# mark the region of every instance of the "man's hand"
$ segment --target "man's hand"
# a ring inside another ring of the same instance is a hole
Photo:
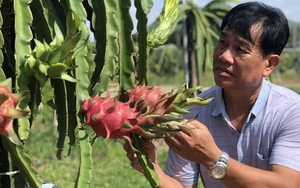
[[[201,164],[208,168],[212,165],[219,160],[222,152],[216,145],[212,136],[206,126],[195,119],[187,124],[187,126],[195,128],[190,130],[184,127],[179,127],[180,131],[176,133],[168,134],[165,139],[165,141],[170,148],[175,152],[184,158]]]
[[[124,149],[127,153],[127,158],[131,161],[131,165],[134,169],[138,170],[138,171],[143,173],[142,167],[140,166],[136,152],[129,142],[126,140],[125,144],[123,146]],[[144,141],[144,147],[147,152],[148,153],[150,162],[154,165],[154,169],[156,167],[157,163],[157,154],[155,145],[148,139],[143,139]]]
[[[268,171],[259,169],[245,165],[229,157],[228,163],[228,167],[226,176],[221,181],[228,187],[246,187],[244,188],[253,187],[281,187],[279,188],[291,187],[295,188],[300,186],[300,173],[289,168],[283,166],[277,165],[270,165],[270,170]],[[192,127],[196,128],[189,130],[183,127],[178,127],[182,130],[175,134],[171,134],[166,137],[165,141],[173,151],[177,153],[181,156],[191,161],[194,161],[201,164],[207,168],[207,169],[211,166],[217,161],[218,161],[222,151],[218,148],[213,139],[209,131],[206,126],[195,120],[186,125]]]

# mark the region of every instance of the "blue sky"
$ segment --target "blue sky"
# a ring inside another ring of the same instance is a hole
[[[300,0],[259,0],[262,2],[267,4],[281,9],[289,20],[299,22],[300,24]],[[148,16],[149,22],[150,23],[152,23],[159,14],[162,8],[164,0],[153,0],[154,4],[154,5],[151,11]],[[193,0],[200,6],[198,7],[202,7],[206,5],[211,0]],[[247,2],[250,0],[239,0],[242,2]],[[134,10],[131,11],[134,12]]]

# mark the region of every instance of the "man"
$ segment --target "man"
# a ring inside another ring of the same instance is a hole
[[[266,187],[277,188],[296,188],[300,186],[300,96],[289,89],[273,84],[265,80],[279,63],[281,53],[288,40],[289,34],[287,19],[280,10],[258,2],[248,2],[235,7],[227,14],[222,23],[220,37],[215,48],[213,58],[213,70],[216,86],[200,94],[201,97],[214,97],[213,101],[205,106],[191,107],[191,113],[184,118],[188,119],[197,116],[197,119],[188,124],[196,129],[190,130],[182,128],[180,132],[166,136],[165,141],[170,148],[164,171],[157,165],[155,147],[149,140],[145,140],[145,146],[162,184],[160,188],[196,188],[199,174],[206,188],[220,188],[225,187],[244,188],[261,188]],[[125,143],[124,147],[133,167],[141,172],[141,168],[136,160],[136,156]]]

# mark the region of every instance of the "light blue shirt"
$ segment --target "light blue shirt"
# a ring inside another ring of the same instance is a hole
[[[222,94],[222,88],[215,86],[200,94],[199,96],[209,98],[214,96],[214,100],[207,105],[203,106],[196,106],[190,107],[192,112],[184,118],[191,118],[197,115],[197,119],[208,127],[217,144],[220,149],[227,152],[230,157],[244,164],[261,169],[268,170],[269,164],[275,164],[282,165],[300,172],[300,96],[296,93],[286,88],[276,85],[264,80],[262,88],[258,97],[240,133],[232,126],[226,112]],[[197,183],[199,174],[206,188],[220,188],[225,187],[222,183],[209,177],[207,169],[197,163],[186,160],[175,153],[170,149],[166,164],[165,172],[179,181],[184,185],[192,185]]]

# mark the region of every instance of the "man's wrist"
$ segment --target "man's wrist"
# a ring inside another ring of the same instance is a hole
[[[229,158],[229,155],[225,152],[223,151],[218,161],[209,168],[209,173],[210,177],[214,178],[215,179],[221,179],[226,175],[227,171],[227,162]]]

